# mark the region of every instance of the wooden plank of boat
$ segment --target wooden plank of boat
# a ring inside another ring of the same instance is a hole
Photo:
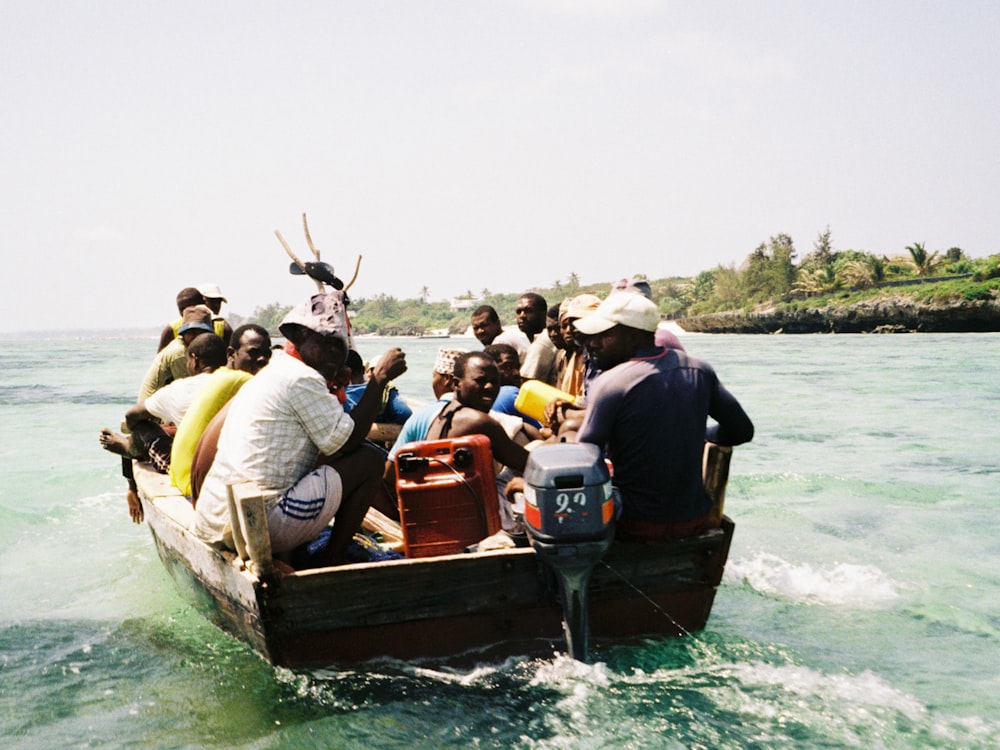
[[[248,644],[272,664],[294,667],[324,666],[383,656],[402,658],[452,655],[476,649],[496,648],[508,653],[551,653],[562,640],[561,610],[554,598],[555,583],[529,547],[298,571],[280,567],[268,572],[232,552],[207,545],[186,530],[195,515],[190,503],[149,466],[136,463],[135,475],[143,505],[162,562],[182,593],[218,626]],[[700,630],[706,623],[721,578],[733,532],[733,523],[723,516],[720,528],[660,547],[614,543],[591,577],[590,620],[593,639],[676,634]]]

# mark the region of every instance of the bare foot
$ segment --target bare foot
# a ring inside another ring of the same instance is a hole
[[[132,457],[131,448],[131,441],[129,437],[113,432],[108,428],[103,428],[99,435],[99,442],[104,449],[110,452],[126,457]]]
[[[128,505],[129,515],[133,522],[140,525],[144,519],[144,514],[142,505],[135,491],[131,489],[128,489],[126,498]]]

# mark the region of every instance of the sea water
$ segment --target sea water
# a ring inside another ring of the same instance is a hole
[[[597,645],[589,665],[559,655],[466,663],[377,661],[341,670],[295,671],[271,667],[242,645],[213,628],[178,596],[158,561],[148,529],[129,522],[118,459],[98,448],[97,433],[102,426],[118,427],[155,349],[155,336],[92,334],[0,338],[0,748],[124,747],[381,748],[455,747],[596,748],[1000,747],[1000,552],[995,519],[1000,498],[1000,335],[801,336],[682,336],[687,351],[710,361],[757,425],[754,442],[735,450],[725,509],[737,523],[730,559],[707,629],[690,637]],[[475,340],[363,339],[357,345],[366,359],[395,344],[407,351],[410,370],[396,383],[406,398],[429,401],[430,369],[437,347],[476,348]]]

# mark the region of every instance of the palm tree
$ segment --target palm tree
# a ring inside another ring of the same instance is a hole
[[[429,288],[426,286],[421,287],[421,288],[419,297],[422,303],[426,304],[429,298],[430,292]]]
[[[841,270],[841,277],[845,285],[851,288],[860,290],[876,286],[879,280],[880,272],[878,266],[869,260],[860,258],[848,261]]]
[[[939,251],[928,254],[923,243],[915,243],[905,248],[911,255],[911,262],[918,277],[926,277],[940,264]]]
[[[832,266],[827,265],[822,267],[807,269],[800,269],[798,279],[792,287],[792,291],[802,293],[807,297],[818,295],[831,291],[836,288],[836,277]]]

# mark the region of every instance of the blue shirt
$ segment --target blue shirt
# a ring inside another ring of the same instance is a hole
[[[400,447],[407,443],[423,440],[427,435],[430,425],[434,418],[453,397],[453,393],[448,393],[438,401],[412,413],[402,426],[400,434],[387,455],[390,460],[394,458]]]
[[[492,411],[515,416],[522,418],[525,422],[537,428],[541,427],[540,422],[526,415],[515,408],[515,403],[520,390],[518,386],[506,385],[500,388],[497,398],[491,408]]]
[[[702,463],[705,440],[725,445],[737,445],[753,438],[753,425],[736,399],[723,387],[710,365],[683,352],[656,347],[637,351],[635,357],[599,374],[590,389],[585,417],[577,439],[604,448],[614,467],[614,484],[619,488],[623,500],[622,519],[656,522],[679,522],[695,519],[707,513],[711,503],[703,488]],[[709,416],[719,423],[706,429]]]
[[[388,397],[385,404],[376,415],[374,422],[398,424],[404,424],[412,414],[412,410],[399,395],[396,388],[392,387],[387,390]],[[346,400],[343,406],[345,412],[349,413],[357,406],[367,387],[367,382],[345,386]]]

